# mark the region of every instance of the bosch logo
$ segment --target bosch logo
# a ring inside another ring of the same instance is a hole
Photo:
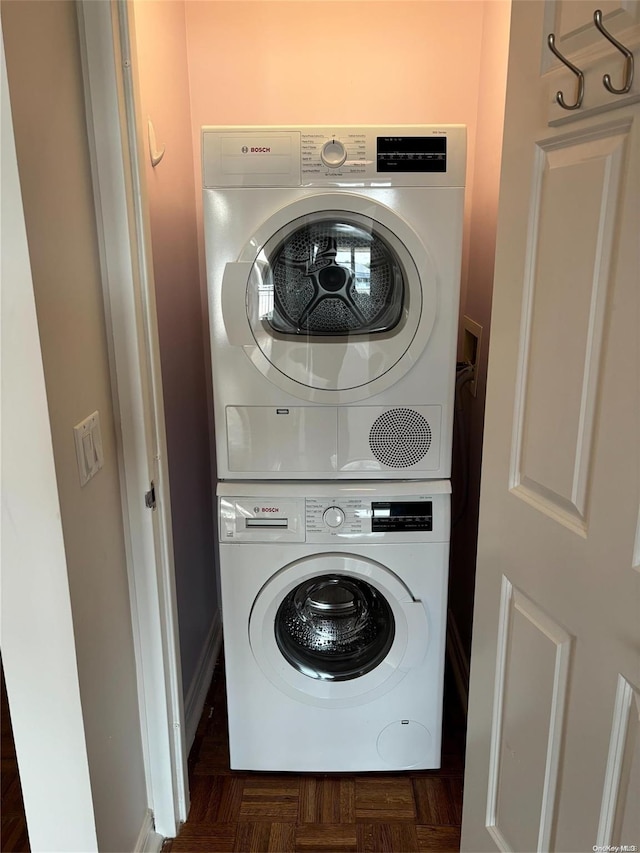
[[[277,507],[262,507],[260,510],[261,513],[275,513],[279,512],[279,508]]]
[[[242,153],[247,154],[249,150],[247,146],[242,146],[242,150],[241,148]]]
[[[251,153],[271,153],[271,148],[269,147],[251,147]]]

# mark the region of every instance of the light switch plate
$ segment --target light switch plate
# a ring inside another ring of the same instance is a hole
[[[100,469],[103,465],[104,461],[99,413],[96,411],[74,427],[74,436],[80,481],[80,485],[84,486]]]

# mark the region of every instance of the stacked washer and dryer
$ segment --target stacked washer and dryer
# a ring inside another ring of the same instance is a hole
[[[467,133],[461,125],[381,127],[202,128],[204,216],[214,393],[222,602],[231,763],[233,769],[327,772],[396,770],[440,767],[450,516],[450,475]]]

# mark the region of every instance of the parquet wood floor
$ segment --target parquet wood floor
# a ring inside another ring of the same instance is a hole
[[[458,851],[460,843],[464,744],[464,722],[455,693],[448,685],[445,700],[445,724],[442,768],[437,771],[421,771],[396,774],[282,774],[239,772],[229,770],[224,674],[221,667],[216,669],[189,760],[191,807],[187,822],[183,825],[177,838],[166,841],[162,853],[216,853],[220,851],[287,853],[419,853],[425,851]]]

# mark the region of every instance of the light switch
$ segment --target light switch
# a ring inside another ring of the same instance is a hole
[[[98,471],[103,465],[104,460],[99,415],[98,411],[96,411],[74,427],[74,435],[80,482],[83,487]]]

